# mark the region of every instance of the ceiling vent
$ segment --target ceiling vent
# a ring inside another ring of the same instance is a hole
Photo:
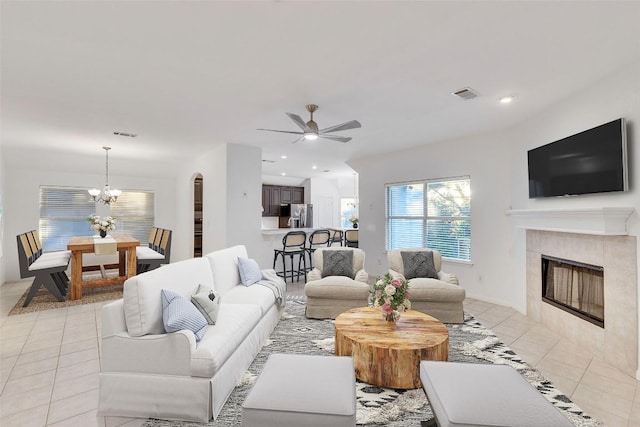
[[[136,134],[124,132],[114,131],[113,134],[119,136],[134,138],[138,135]]]
[[[453,92],[451,94],[464,100],[470,100],[476,98],[478,95],[474,91],[474,90],[468,87],[467,87],[460,89]]]
[[[273,163],[277,162],[275,160],[271,160],[263,159],[262,162],[269,163]]]

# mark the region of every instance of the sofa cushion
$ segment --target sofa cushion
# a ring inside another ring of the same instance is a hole
[[[257,282],[262,279],[262,275],[261,270],[257,262],[253,259],[238,257],[238,267],[241,280],[241,283],[246,286],[249,286]]]
[[[239,245],[209,253],[205,256],[209,261],[214,283],[214,287],[223,297],[228,290],[241,283],[239,272],[237,258],[248,258],[245,246]]]
[[[208,324],[213,325],[215,324],[220,304],[220,298],[219,293],[211,288],[206,287],[200,284],[195,294],[191,296],[191,301],[194,305],[206,319]]]
[[[407,279],[420,278],[432,278],[437,279],[438,275],[435,269],[434,260],[432,251],[401,251],[401,255],[403,262],[404,277]]]
[[[323,251],[323,258],[322,277],[335,276],[345,276],[353,279],[355,275],[353,268],[353,252],[349,250],[335,250],[333,251]]]
[[[227,304],[223,302],[220,307],[216,325],[210,326],[191,357],[191,375],[197,377],[211,378],[224,364],[259,322],[262,316],[260,308],[256,305],[250,304]],[[256,342],[257,350],[262,346],[263,342]]]
[[[240,285],[236,286],[227,292],[221,300],[225,304],[254,304],[260,306],[262,314],[263,316],[275,303],[275,297],[272,290],[264,286],[257,284],[249,287]]]
[[[203,337],[208,325],[207,321],[194,305],[185,297],[177,293],[164,289],[161,291],[163,311],[163,321],[165,330],[170,333],[180,331],[186,329],[193,332],[197,342]]]
[[[213,287],[212,273],[208,261],[203,258],[194,258],[166,265],[157,269],[133,277],[125,281],[123,292],[124,309],[127,331],[132,336],[137,337],[149,334],[161,334],[165,333],[162,316],[161,289],[168,289],[189,298],[195,293],[200,284],[209,287]]]
[[[462,302],[465,298],[465,290],[459,286],[444,282],[438,279],[424,278],[414,278],[409,281],[408,289],[411,295],[410,300],[413,302],[421,301],[444,302]]]
[[[368,284],[353,280],[344,276],[332,276],[316,280],[307,282],[304,289],[307,298],[322,298],[348,300],[363,300],[362,306],[366,306],[370,288]]]

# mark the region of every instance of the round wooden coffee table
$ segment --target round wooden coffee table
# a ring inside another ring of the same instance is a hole
[[[379,307],[364,307],[349,310],[340,314],[335,320],[335,354],[339,356],[352,356],[354,364],[356,377],[366,383],[385,387],[401,389],[416,389],[422,386],[419,373],[419,364],[421,360],[447,361],[449,336],[446,326],[436,319],[426,314],[412,310],[401,313],[401,317],[395,325],[384,320]]]

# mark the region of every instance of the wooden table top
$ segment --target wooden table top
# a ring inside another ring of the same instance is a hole
[[[396,323],[388,322],[382,318],[381,307],[366,307],[352,309],[340,314],[335,320],[335,353],[339,356],[352,356],[356,378],[369,384],[398,389],[413,389],[421,387],[419,364],[421,360],[435,360],[444,361],[448,360],[448,330],[445,325],[433,317],[418,311],[410,310],[404,312]]]
[[[75,236],[70,238],[67,248],[69,250],[94,250],[94,236]],[[129,235],[123,234],[111,234],[110,236],[116,240],[118,249],[136,246],[140,246],[140,241],[136,239]]]
[[[335,320],[335,327],[341,334],[361,343],[376,347],[383,347],[401,349],[418,349],[438,345],[448,339],[448,330],[444,324],[431,316],[415,310],[408,310],[401,314],[400,318],[394,326],[382,318],[381,307],[364,307],[352,309],[340,314]]]

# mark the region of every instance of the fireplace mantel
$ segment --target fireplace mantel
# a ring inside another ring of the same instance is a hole
[[[628,235],[627,226],[627,221],[636,210],[632,207],[605,207],[603,208],[561,209],[527,210],[507,210],[506,214],[512,217],[514,225],[519,228],[537,230],[600,235]]]

